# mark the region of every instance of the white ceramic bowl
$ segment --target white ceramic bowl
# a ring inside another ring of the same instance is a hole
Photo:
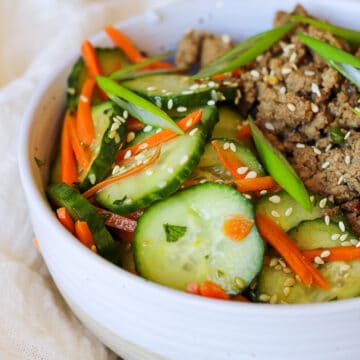
[[[59,128],[60,116],[64,108],[66,79],[71,65],[78,54],[74,54],[57,69],[52,77],[45,80],[32,99],[24,116],[20,138],[20,171],[28,202],[31,206],[32,223],[45,261],[59,289],[70,306],[83,323],[103,342],[126,359],[156,359],[160,358],[177,359],[264,359],[360,359],[360,348],[357,337],[360,330],[360,299],[309,305],[271,305],[232,303],[193,296],[154,284],[114,266],[86,249],[65,230],[56,219],[48,203],[44,192],[48,166],[38,168],[33,157],[43,160],[48,164]],[[118,25],[143,49],[152,53],[174,48],[177,41],[185,29],[191,27],[205,29],[218,33],[228,33],[237,40],[270,27],[275,10],[279,8],[290,10],[297,1],[255,0],[246,2],[236,1],[219,1],[211,3],[207,0],[195,1],[184,1],[128,20]],[[345,26],[357,28],[360,15],[360,3],[353,1],[326,1],[303,0],[302,2],[313,14],[333,20]],[[102,33],[93,38],[94,44],[111,45]]]

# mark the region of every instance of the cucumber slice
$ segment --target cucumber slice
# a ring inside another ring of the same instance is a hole
[[[237,214],[253,220],[254,215],[252,204],[233,188],[227,185],[207,183],[188,188],[152,206],[139,218],[135,234],[133,247],[136,269],[139,274],[145,278],[167,286],[181,290],[185,290],[188,283],[193,281],[201,283],[207,279],[218,284],[230,294],[236,294],[242,291],[252,280],[260,270],[262,263],[264,249],[263,242],[254,226],[248,235],[242,241],[234,241],[225,236],[221,230],[225,219],[229,216]],[[171,239],[165,232],[165,226],[182,229],[177,237]]]
[[[220,87],[214,82],[206,82],[202,84],[193,81],[189,76],[181,75],[154,75],[122,82],[121,85],[133,91],[146,98],[165,110],[177,109],[179,113],[186,112],[188,108],[196,106],[210,105],[209,101],[225,100],[232,101],[236,96],[237,89],[235,86],[231,87]]]
[[[68,86],[67,93],[68,91],[67,107],[72,110],[76,109],[80,92],[83,84],[88,77],[88,73],[86,69],[84,61],[82,57],[79,58],[74,65],[68,78]],[[105,76],[106,76],[117,70],[121,67],[129,66],[131,62],[121,50],[117,48],[97,48],[95,49],[100,66]],[[92,100],[92,104],[94,104],[102,101],[100,97],[94,92],[94,96]]]
[[[89,201],[87,201],[84,197],[71,187],[64,183],[58,183],[48,187],[47,192],[50,201],[57,207],[65,207],[74,221],[79,220],[87,222],[91,231],[98,253],[105,258],[114,263],[119,263],[119,257],[117,251],[117,246],[115,241],[104,225],[103,220],[100,215],[98,215],[96,211]]]
[[[352,261],[332,261],[319,266],[318,268],[328,282],[330,289],[326,290],[321,289],[314,286],[308,287],[296,280],[293,273],[284,273],[283,267],[264,265],[258,279],[257,293],[258,300],[264,298],[260,295],[268,295],[278,302],[295,303],[304,303],[330,301],[338,299],[344,299],[354,297],[360,295],[360,260],[354,260]],[[333,247],[341,246],[341,240],[332,240],[332,235],[337,234],[347,234],[347,239],[356,238],[350,231],[341,232],[337,223],[331,222],[328,226],[320,219],[304,222],[288,233],[301,250],[319,248],[330,249]]]
[[[285,231],[287,231],[296,226],[303,221],[316,219],[321,217],[323,213],[326,209],[320,207],[319,202],[322,200],[317,195],[312,195],[314,205],[312,211],[307,211],[293,198],[285,191],[282,191],[277,193],[264,195],[257,201],[255,211],[260,214],[266,215],[276,223]],[[327,207],[331,206],[330,202],[327,202]]]
[[[242,124],[244,120],[237,109],[233,108],[229,106],[219,106],[219,121],[216,125],[213,131],[212,136],[214,138],[221,138],[236,139]]]
[[[148,206],[155,201],[168,196],[177,190],[180,185],[190,174],[198,162],[200,157],[203,152],[206,139],[208,135],[211,131],[217,119],[217,109],[213,106],[203,107],[203,116],[196,132],[192,131],[176,138],[163,144],[161,148],[161,153],[157,161],[146,169],[134,175],[119,181],[104,188],[96,194],[96,200],[100,205],[117,213],[122,214],[132,212]]]
[[[125,139],[124,137],[126,129],[126,119],[124,119],[124,110],[112,102],[108,101],[92,107],[92,116],[95,133],[95,138],[89,148],[89,152],[91,161],[88,168],[82,171],[79,176],[80,188],[83,192],[103,179],[108,173],[114,161],[117,151],[122,145]]]

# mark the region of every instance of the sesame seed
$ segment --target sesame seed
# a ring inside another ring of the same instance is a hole
[[[237,168],[236,172],[240,175],[241,175],[245,174],[248,170],[248,167],[241,167]]]
[[[360,247],[360,241],[358,241],[356,245],[357,249],[358,248]]]
[[[230,148],[230,144],[227,142],[225,142],[223,146],[224,151],[225,150],[228,150]]]
[[[200,86],[196,83],[192,85],[189,87],[189,89],[194,90],[198,89],[199,87]]]
[[[131,204],[132,203],[132,199],[131,198],[127,198],[124,200],[124,204],[127,205]]]
[[[174,171],[175,170],[171,167],[170,167],[168,168],[167,169],[168,173],[172,174]]]
[[[338,180],[337,184],[340,185],[343,183],[344,179],[344,175],[341,175]]]
[[[346,155],[344,161],[346,165],[349,165],[351,163],[351,159],[349,155]]]
[[[312,203],[313,203],[315,199],[316,198],[312,195],[311,194],[309,198]]]
[[[190,136],[196,135],[195,134],[199,129],[196,127],[192,129],[189,133]]]
[[[154,172],[150,169],[147,169],[145,173],[147,176],[151,176],[153,173]]]
[[[294,104],[290,103],[288,103],[287,106],[288,109],[293,112],[296,110],[296,106]]]
[[[269,130],[274,130],[274,127],[272,123],[268,122],[265,123],[265,128]]]
[[[325,250],[321,252],[320,257],[323,258],[329,257],[331,253],[330,252],[329,250]]]
[[[351,133],[351,131],[349,131],[345,134],[344,139],[345,140],[346,140],[350,137]]]
[[[148,86],[147,89],[147,91],[153,91],[158,89],[154,86]]]
[[[281,265],[279,264],[277,264],[274,268],[275,270],[279,270],[278,271],[283,269]]]
[[[351,242],[349,241],[345,241],[341,243],[341,246],[347,247],[348,246],[352,246]]]
[[[207,84],[203,83],[199,85],[199,88],[207,88]]]
[[[186,128],[188,128],[192,125],[193,119],[191,118],[187,120],[186,125],[185,123]]]
[[[227,34],[223,34],[221,37],[222,42],[226,44],[229,44],[231,41],[231,39],[229,35]]]
[[[278,212],[274,210],[272,210],[271,213],[272,216],[276,218],[279,218],[280,216]]]
[[[214,99],[215,103],[218,99],[218,98],[216,90],[212,89],[211,92],[211,97],[213,101]]]
[[[285,94],[286,92],[286,88],[287,87],[283,86],[279,89],[279,91],[281,94]]]
[[[288,68],[282,68],[281,72],[283,75],[287,75],[287,74],[291,73],[292,69]]]
[[[269,261],[269,266],[271,267],[275,267],[278,263],[278,259],[276,258],[271,258],[270,263]]]
[[[180,165],[181,165],[185,164],[188,160],[188,155],[184,155],[181,159],[180,161]]]
[[[320,110],[319,109],[318,105],[317,105],[313,103],[311,103],[311,108],[312,112],[316,113]]]
[[[207,87],[215,87],[216,85],[217,84],[213,81],[209,81],[207,85],[209,86]]]
[[[130,158],[132,154],[131,150],[127,150],[124,156],[124,159],[126,159]]]
[[[329,161],[324,162],[321,166],[323,170],[324,169],[328,168],[330,164]]]
[[[280,264],[282,267],[283,268],[287,267],[286,266],[286,264],[283,259],[280,259],[278,260]]]
[[[161,99],[157,98],[156,97],[155,103],[157,107],[161,108],[162,107],[162,103]]]
[[[207,105],[212,106],[216,105],[215,104],[215,101],[213,100],[209,100],[207,103]]]
[[[317,147],[313,147],[313,150],[315,154],[320,155],[321,155],[321,149],[320,151]]]
[[[179,106],[178,108],[177,106],[177,112],[186,112],[187,110],[187,108],[183,106]]]
[[[270,300],[270,296],[266,294],[260,294],[259,299],[261,302],[266,302]]]
[[[325,152],[329,152],[331,150],[332,146],[332,144],[328,144],[325,149]]]
[[[123,112],[123,118],[126,119],[128,118],[128,112],[129,111],[125,110]]]
[[[342,234],[339,239],[340,239],[341,242],[345,241],[347,239],[348,235],[347,233],[343,234]]]
[[[143,143],[139,145],[139,149],[142,150],[146,149],[148,147],[148,143]]]
[[[166,185],[166,181],[162,181],[158,183],[158,187],[160,188],[164,188]]]
[[[294,62],[296,60],[297,56],[296,52],[293,52],[290,57],[289,60],[290,62]]]
[[[349,241],[352,245],[356,246],[358,244],[358,240],[356,239],[350,239]]]
[[[255,171],[251,171],[247,173],[245,177],[245,179],[252,179],[257,177],[257,173]]]
[[[230,143],[230,149],[232,152],[236,152],[236,145],[234,143]]]
[[[301,143],[297,143],[296,146],[296,148],[300,149],[305,148],[305,145]]]
[[[269,302],[271,303],[269,304],[276,304],[278,299],[277,295],[275,294],[274,293],[271,297]]]
[[[167,103],[167,107],[170,111],[172,109],[173,105],[173,100],[171,99],[169,99]]]
[[[293,278],[289,277],[284,281],[284,286],[286,287],[290,287],[295,285],[295,280]]]
[[[135,137],[135,133],[133,132],[129,132],[127,135],[127,143],[130,143]]]
[[[345,226],[343,221],[339,221],[338,224],[339,229],[343,232],[345,232]]]
[[[94,185],[96,181],[96,177],[95,174],[89,174],[88,178],[90,183],[93,185]]]
[[[293,208],[291,207],[289,208],[285,211],[285,216],[287,217],[291,215],[293,211]]]
[[[259,78],[260,75],[258,71],[256,70],[251,70],[250,72],[251,76],[255,78]]]
[[[150,132],[153,128],[151,125],[148,125],[144,127],[143,131],[146,132]]]
[[[316,83],[312,83],[311,88],[312,93],[315,93],[319,98],[321,95],[320,90],[318,85]]]
[[[114,139],[116,135],[116,131],[110,131],[108,135],[108,136],[110,139]]]
[[[112,175],[116,175],[116,174],[120,173],[120,166],[119,165],[115,165],[113,169],[112,170]]]
[[[181,94],[186,95],[188,95],[193,94],[193,90],[185,90],[181,92]]]
[[[305,70],[304,73],[304,75],[308,76],[312,76],[315,75],[315,72],[310,70]]]
[[[269,197],[269,201],[273,203],[277,204],[281,202],[281,200],[280,196],[276,195],[272,195],[274,196]]]
[[[340,272],[345,272],[351,269],[351,266],[348,264],[341,264],[339,267]]]
[[[260,195],[265,195],[269,192],[266,190],[261,190],[260,193]]]
[[[324,198],[320,200],[319,205],[321,209],[325,208],[325,207],[327,203],[327,198]]]
[[[207,179],[203,179],[198,182],[202,184],[207,182]]]
[[[336,233],[331,235],[331,240],[336,241],[340,238],[340,234]]]
[[[314,262],[319,265],[325,264],[324,263],[324,262],[321,257],[317,256],[314,258]]]
[[[256,61],[259,62],[263,59],[263,55],[261,55],[263,54],[259,55],[256,57]]]
[[[249,194],[243,194],[243,195],[246,199],[251,200],[252,198],[253,197]]]
[[[290,294],[291,288],[289,287],[284,287],[283,292],[284,296],[288,296]]]
[[[89,102],[89,101],[88,97],[87,97],[83,95],[81,95],[80,98],[81,101],[85,103]]]
[[[329,215],[325,215],[324,220],[326,226],[327,224],[327,227],[330,223],[330,219]]]
[[[74,95],[76,93],[76,89],[74,88],[67,88],[67,93],[71,95]]]
[[[163,131],[161,130],[163,129],[159,128],[154,132],[157,134],[161,132]]]

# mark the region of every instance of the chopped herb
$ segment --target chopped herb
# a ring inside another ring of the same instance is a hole
[[[330,128],[330,137],[333,143],[340,145],[344,143],[344,134],[339,126],[334,126]]]
[[[126,194],[123,198],[119,199],[113,201],[113,205],[122,205],[127,198]]]
[[[168,224],[163,224],[166,235],[166,241],[169,242],[176,242],[180,238],[185,235],[186,231],[187,231],[187,227],[183,226],[174,225]]]
[[[36,163],[39,168],[45,165],[45,162],[36,157],[34,157],[34,159]]]
[[[221,270],[217,270],[217,275],[218,277],[222,277],[226,274]]]

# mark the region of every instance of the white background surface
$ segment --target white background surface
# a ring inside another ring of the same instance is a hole
[[[17,136],[23,112],[36,86],[51,70],[57,62],[79,47],[81,41],[99,31],[106,24],[110,24],[152,7],[169,3],[175,0],[120,0],[116,1],[66,0],[0,0],[0,7],[0,173],[0,340],[0,359],[5,360],[18,359],[41,360],[70,359],[115,359],[114,355],[109,352],[83,328],[64,303],[49,276],[41,258],[32,245],[32,232],[24,197],[18,174],[16,154],[17,148]]]

